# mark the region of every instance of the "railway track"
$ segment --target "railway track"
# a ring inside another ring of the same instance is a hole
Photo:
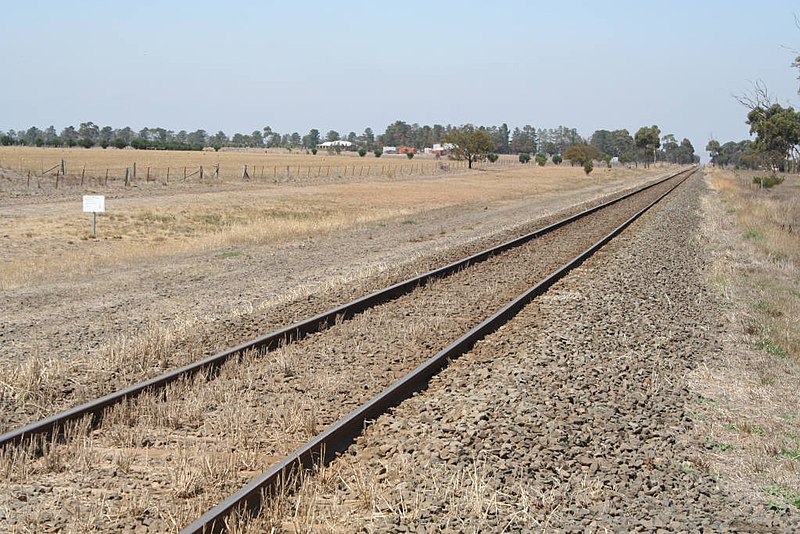
[[[0,444],[9,449],[39,442],[70,423],[81,420],[89,427],[98,427],[90,433],[97,454],[116,457],[114,449],[174,448],[176,442],[195,444],[198,448],[211,443],[256,440],[255,451],[265,444],[257,436],[275,422],[261,421],[244,433],[218,424],[225,418],[205,415],[222,409],[216,400],[197,408],[187,407],[186,397],[198,397],[250,402],[256,410],[266,397],[295,413],[306,413],[305,423],[284,424],[278,441],[268,444],[269,454],[255,462],[252,471],[269,468],[186,528],[186,532],[223,530],[226,516],[242,506],[257,509],[263,493],[271,491],[299,469],[329,460],[352,441],[364,424],[422,387],[436,371],[510,318],[520,308],[585,259],[695,171],[688,169],[624,196],[494,248],[401,283],[169,373],[0,436]],[[119,437],[119,427],[135,428],[146,418],[158,419],[156,438],[148,443]],[[344,381],[331,384],[310,380],[316,374],[333,377],[349,374]],[[186,425],[188,411],[199,409],[201,425]],[[184,411],[170,419],[168,406],[183,399]],[[379,332],[399,328],[406,323],[412,324],[398,335]],[[196,501],[193,509],[206,507],[215,498]],[[263,362],[267,353],[277,354],[276,359]],[[291,404],[298,394],[308,402]],[[259,374],[251,369],[258,366],[270,369]],[[327,430],[316,435],[316,426],[327,426]],[[194,432],[216,424],[218,428],[202,432]],[[228,482],[219,485],[220,492],[232,485]],[[227,399],[221,392],[238,392]],[[429,358],[445,342],[448,346]],[[244,478],[239,468],[236,482]],[[247,385],[240,383],[244,373]]]

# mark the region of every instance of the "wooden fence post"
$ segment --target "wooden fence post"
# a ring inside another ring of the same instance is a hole
[[[130,184],[130,168],[126,167],[125,172],[125,178],[124,183],[125,187],[128,187]]]
[[[107,186],[109,170],[107,167],[105,174],[105,176],[104,185],[106,185]]]
[[[200,181],[202,181],[204,177],[204,170],[202,164],[199,168],[199,173]]]
[[[167,167],[165,183],[168,183],[169,181],[170,169],[171,168]]]
[[[81,176],[81,186],[85,185],[84,184],[85,170],[85,163],[82,169]]]

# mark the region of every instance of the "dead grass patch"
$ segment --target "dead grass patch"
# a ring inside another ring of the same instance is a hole
[[[800,281],[796,273],[800,258],[800,234],[796,230],[800,221],[800,176],[788,176],[784,183],[765,191],[754,189],[750,174],[707,169],[705,174],[713,192],[703,200],[707,215],[704,236],[715,256],[709,275],[718,292],[728,328],[722,341],[724,351],[719,361],[694,373],[690,382],[703,401],[698,405],[696,426],[706,437],[709,469],[720,474],[735,492],[767,501],[770,506],[800,508],[800,458],[796,453],[800,444],[800,412],[797,401],[797,390],[800,385]]]
[[[499,167],[495,170],[397,181],[371,180],[342,183],[303,185],[284,185],[238,182],[155,193],[144,191],[127,191],[106,199],[106,212],[98,215],[97,240],[91,237],[91,216],[81,212],[80,197],[82,191],[48,200],[34,198],[29,202],[4,202],[0,196],[0,216],[8,220],[0,240],[0,289],[31,287],[42,283],[62,281],[76,275],[89,275],[104,269],[139,263],[158,257],[268,245],[345,231],[354,227],[399,219],[412,221],[414,215],[425,211],[454,205],[500,203],[556,191],[605,190],[612,183],[624,188],[634,176],[641,180],[648,173],[626,169],[606,169],[589,177],[583,176],[581,169],[566,166],[546,167]],[[665,169],[651,170],[650,174],[663,174]]]

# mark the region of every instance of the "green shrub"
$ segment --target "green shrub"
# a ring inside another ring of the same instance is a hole
[[[361,147],[358,149],[358,153],[360,157],[364,157],[367,153],[367,149],[363,147]]]
[[[557,165],[561,165],[559,164],[562,163],[563,159],[561,155],[559,154],[555,154],[552,158],[553,163]]]
[[[408,159],[413,159],[414,155],[415,155],[414,152],[409,152],[411,151],[407,152],[406,151],[406,155]]]
[[[376,158],[380,158],[383,153],[384,152],[380,149],[375,149],[373,152]]]
[[[593,163],[590,161],[586,161],[583,167],[583,168],[586,174],[588,175],[592,172],[593,168]]]
[[[520,162],[520,163],[525,164],[529,163],[531,160],[531,155],[528,153],[520,153],[518,157]]]
[[[761,186],[765,188],[770,188],[783,182],[784,178],[780,176],[774,175],[763,177],[753,177],[753,183]]]
[[[318,148],[312,148],[311,151],[312,154],[315,155],[316,155],[318,150],[316,149]]]
[[[543,166],[545,165],[547,161],[547,157],[546,155],[542,153],[538,153],[535,158],[536,162],[539,166]]]
[[[498,154],[493,153],[489,153],[488,155],[487,153],[487,158],[491,163],[495,163],[499,158]]]

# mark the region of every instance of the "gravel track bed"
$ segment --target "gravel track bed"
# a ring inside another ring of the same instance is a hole
[[[8,291],[1,299],[8,319],[0,323],[0,365],[10,370],[25,362],[9,385],[0,377],[0,433],[12,429],[183,365],[391,284],[474,253],[540,227],[611,198],[619,194],[603,196],[542,218],[523,203],[485,212],[483,226],[477,225],[470,214],[448,209],[418,217],[419,225],[392,224],[386,231],[365,227],[331,242],[321,241],[292,243],[268,250],[251,250],[231,268],[220,271],[206,259],[187,258],[167,267],[155,266],[150,272],[112,283],[121,273],[102,272],[85,287],[57,286],[43,296],[40,291]],[[360,244],[363,269],[359,271],[357,258],[350,261],[354,241]],[[70,309],[59,309],[61,302],[74,302]],[[233,277],[239,286],[228,293]],[[75,293],[87,297],[75,302]],[[523,222],[508,225],[509,219]]]
[[[150,394],[112,410],[101,427],[84,439],[72,439],[65,445],[53,446],[40,460],[24,459],[31,473],[23,473],[18,464],[10,468],[13,481],[8,486],[11,510],[5,524],[0,514],[0,527],[31,521],[41,509],[54,511],[40,523],[57,528],[76,528],[76,517],[92,517],[92,527],[102,530],[171,530],[186,524],[255,474],[383,388],[598,239],[668,187],[662,184],[631,202],[625,201],[513,250],[418,289],[412,293],[261,357],[252,354],[244,363],[226,365],[215,380],[206,383],[201,378],[170,386],[165,394]]]
[[[742,502],[731,496],[704,463],[705,446],[692,431],[691,413],[701,400],[688,392],[685,375],[721,349],[716,339],[723,327],[702,277],[705,260],[697,232],[700,215],[698,199],[706,190],[698,175],[615,240],[522,311],[517,317],[431,380],[429,388],[378,419],[346,454],[303,484],[299,492],[250,525],[250,532],[266,529],[330,532],[537,531],[592,532],[604,531],[787,532],[800,530],[800,518],[796,512],[771,510],[764,502]]]

